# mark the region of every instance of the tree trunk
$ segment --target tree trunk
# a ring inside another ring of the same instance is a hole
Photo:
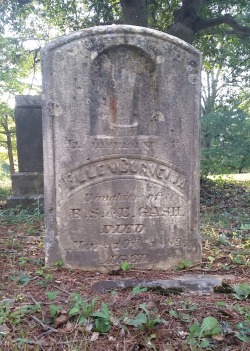
[[[200,9],[202,1],[203,0],[183,0],[182,3],[180,10],[174,12],[174,24],[169,28],[168,33],[181,39],[189,43],[192,43],[194,39],[195,30],[194,29],[195,24],[199,16]]]
[[[202,143],[201,141],[201,146],[205,148],[206,149],[210,149],[211,147],[211,140],[208,132],[206,132],[203,134]]]
[[[243,173],[243,169],[245,168],[245,162],[246,160],[244,156],[242,159],[242,160],[241,164],[238,169],[238,173],[240,174]]]
[[[126,24],[140,26],[146,27],[148,26],[147,13],[147,0],[121,0],[120,2],[122,7],[125,23]]]
[[[9,163],[10,169],[10,173],[11,175],[15,173],[14,161],[12,144],[11,135],[12,133],[9,127],[8,118],[8,116],[4,116],[1,122],[1,124],[3,128],[4,131],[1,133],[4,134],[6,137],[6,142],[7,146]]]
[[[7,144],[8,154],[10,169],[10,173],[12,176],[15,172],[14,161],[13,155],[13,151],[11,137],[10,133],[8,133],[6,134],[7,140]]]

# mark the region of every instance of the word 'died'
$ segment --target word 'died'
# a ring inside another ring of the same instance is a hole
[[[142,234],[144,229],[144,225],[142,224],[109,224],[111,225],[104,224],[102,227],[101,234],[136,234],[140,233]]]
[[[82,165],[63,175],[63,179],[70,191],[71,191],[81,186],[88,186],[93,183],[95,184],[103,181],[107,179],[114,179],[124,177],[151,181],[163,185],[167,185],[171,186],[178,191],[182,193],[184,192],[186,181],[185,175],[165,162],[143,157],[142,159],[130,156],[128,157],[123,157],[101,158],[89,161]]]

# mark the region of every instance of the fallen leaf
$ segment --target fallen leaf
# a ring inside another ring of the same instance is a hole
[[[212,339],[217,340],[215,341],[220,341],[224,340],[224,336],[221,334],[215,334],[217,335],[212,335]]]
[[[146,303],[146,306],[149,311],[158,311],[158,309],[155,302],[154,301],[150,301]]]
[[[91,331],[93,327],[93,323],[87,323],[85,327],[86,331],[89,332]]]
[[[188,337],[189,333],[182,331],[178,331],[177,333],[183,340],[187,335]]]
[[[11,332],[10,328],[8,328],[8,327],[5,323],[1,325],[0,326],[0,335],[5,335]]]
[[[55,319],[55,328],[58,328],[66,323],[67,323],[68,319],[68,316],[64,314],[61,315]]]
[[[120,323],[119,319],[113,316],[111,316],[110,319],[113,324],[113,325],[118,326]]]
[[[90,341],[92,342],[97,340],[99,336],[99,332],[93,332],[92,337],[91,335]]]
[[[67,321],[65,328],[65,331],[68,332],[72,332],[74,328],[74,323]]]
[[[124,329],[125,328],[122,328],[119,333],[120,337],[124,337],[126,333]]]

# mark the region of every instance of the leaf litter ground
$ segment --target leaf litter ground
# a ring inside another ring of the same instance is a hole
[[[122,270],[106,274],[84,272],[62,268],[60,261],[52,268],[47,268],[44,263],[44,232],[42,215],[37,211],[29,211],[18,208],[14,210],[6,210],[4,200],[1,205],[0,253],[1,257],[0,288],[0,351],[31,350],[65,351],[82,350],[101,351],[105,350],[128,351],[150,350],[165,351],[197,350],[244,351],[250,350],[250,257],[250,207],[250,182],[236,183],[220,180],[201,180],[201,232],[203,240],[203,255],[201,267],[190,267],[190,262],[183,262],[173,271],[137,270],[125,265]],[[202,294],[185,291],[157,289],[145,289],[138,287],[110,291],[100,294],[91,289],[95,283],[106,280],[136,279],[141,280],[164,279],[194,273],[224,275],[224,284],[214,292]]]

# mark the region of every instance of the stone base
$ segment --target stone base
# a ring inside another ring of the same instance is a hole
[[[43,179],[43,173],[33,172],[19,172],[12,175],[12,189],[13,195],[23,195],[30,196],[43,194],[44,190]]]
[[[18,206],[19,206],[26,208],[31,208],[35,209],[36,208],[43,209],[44,203],[44,195],[14,195],[10,197],[7,200],[6,204],[8,208],[12,208]]]
[[[17,206],[21,206],[25,208],[35,208],[39,207],[39,208],[43,209],[44,203],[44,196],[43,173],[33,172],[18,172],[12,176],[12,191],[13,195],[7,199],[7,207],[12,208]]]

